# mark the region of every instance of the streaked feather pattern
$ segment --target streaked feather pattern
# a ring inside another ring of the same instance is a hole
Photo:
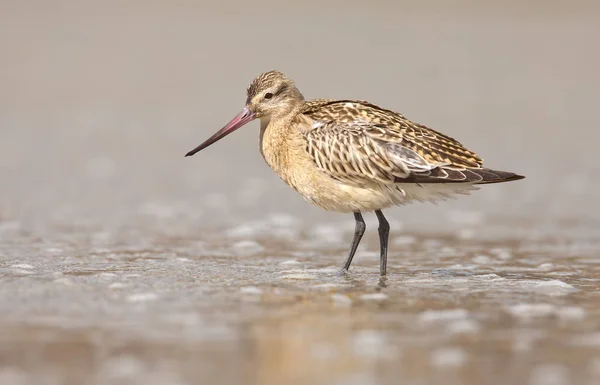
[[[363,101],[318,99],[305,102],[301,113],[313,122],[312,127],[304,131],[307,150],[319,169],[338,181],[358,186],[366,186],[372,184],[425,183],[492,183],[522,178],[512,173],[491,170],[482,167],[483,160],[454,139],[422,125],[410,121],[400,114]]]

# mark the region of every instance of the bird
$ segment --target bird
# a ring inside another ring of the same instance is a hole
[[[184,156],[189,157],[211,145],[255,119],[260,120],[259,149],[265,161],[280,178],[309,202],[322,209],[342,213],[353,213],[355,222],[355,232],[342,271],[347,273],[366,228],[362,213],[375,212],[379,224],[378,231],[380,247],[380,277],[386,277],[387,267],[388,242],[390,226],[381,210],[414,202],[434,202],[469,194],[480,185],[520,180],[525,177],[514,173],[484,168],[482,158],[451,137],[408,119],[404,115],[363,100],[305,99],[293,80],[280,71],[272,70],[261,74],[253,80],[247,88],[245,105],[240,113],[213,135]]]

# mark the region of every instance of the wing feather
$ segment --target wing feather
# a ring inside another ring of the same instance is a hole
[[[304,120],[310,122],[309,129],[302,130],[306,140],[307,150],[318,168],[335,179],[350,184],[362,186],[374,183],[385,184],[408,183],[490,183],[521,178],[514,174],[482,168],[483,160],[454,139],[424,126],[410,121],[402,115],[363,101],[318,99],[306,102],[302,112]]]
[[[306,116],[320,123],[346,123],[358,126],[369,125],[369,135],[373,138],[392,143],[399,143],[421,155],[427,161],[431,163],[447,163],[451,166],[458,168],[482,167],[483,161],[476,153],[469,150],[456,140],[421,124],[415,123],[406,118],[401,114],[380,107],[364,101],[350,100],[338,100],[319,99],[306,102],[302,112]],[[318,129],[322,129],[324,124],[317,124]]]

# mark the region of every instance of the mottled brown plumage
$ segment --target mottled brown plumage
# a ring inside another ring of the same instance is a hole
[[[344,269],[348,269],[365,227],[360,212],[375,211],[380,222],[381,258],[381,274],[385,275],[387,256],[387,232],[389,227],[380,209],[394,205],[400,205],[415,201],[434,201],[468,193],[475,189],[474,185],[518,180],[524,177],[513,173],[484,168],[482,159],[453,138],[409,120],[400,114],[365,101],[317,99],[306,101],[293,81],[279,71],[269,71],[255,78],[247,89],[246,108],[226,126],[186,156],[192,155],[257,117],[261,120],[260,139],[260,151],[268,165],[288,184],[310,202],[326,210],[354,213],[357,225],[357,231]]]
[[[349,183],[364,184],[371,181],[388,184],[401,183],[418,179],[421,183],[436,182],[484,182],[484,174],[460,172],[468,168],[480,169],[483,162],[477,155],[464,147],[456,140],[419,124],[413,123],[402,115],[363,101],[348,100],[307,102],[302,113],[314,120],[313,129],[306,133],[307,149],[320,169],[330,173],[332,177]]]

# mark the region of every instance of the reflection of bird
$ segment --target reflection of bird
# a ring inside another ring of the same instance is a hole
[[[343,269],[348,269],[365,229],[362,212],[375,211],[379,221],[380,251],[380,274],[385,277],[386,271],[389,225],[380,209],[415,201],[436,201],[478,189],[473,185],[518,180],[524,177],[508,172],[491,170],[482,167],[483,160],[452,138],[409,120],[400,114],[363,101],[318,99],[306,101],[293,81],[277,70],[260,74],[248,87],[246,106],[233,120],[186,156],[191,156],[256,118],[260,119],[260,150],[268,165],[290,186],[300,193],[304,198],[317,206],[330,211],[354,213],[356,228],[349,255]]]

